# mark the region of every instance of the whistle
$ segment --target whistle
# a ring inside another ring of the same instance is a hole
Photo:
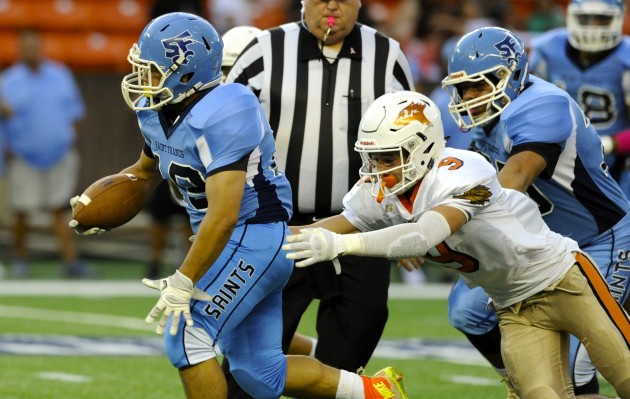
[[[328,37],[333,26],[335,21],[335,17],[333,16],[329,16],[328,19],[328,28],[326,32],[322,41],[322,43],[325,43]]]

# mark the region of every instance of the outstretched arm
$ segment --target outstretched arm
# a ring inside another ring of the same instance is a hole
[[[337,233],[342,234],[346,234],[355,233],[359,231],[341,214],[333,216],[318,221],[308,225],[296,226],[290,226],[290,230],[292,234],[299,234],[301,229],[310,228],[321,228]]]
[[[352,234],[337,234],[321,228],[311,229],[302,229],[300,234],[289,236],[287,245],[282,248],[293,252],[286,256],[290,259],[305,259],[295,264],[299,267],[309,266],[315,263],[334,259],[341,255],[378,256],[397,259],[424,256],[428,250],[444,240],[467,222],[467,216],[460,210],[450,206],[438,206],[429,211],[424,213],[416,223],[406,223],[371,232]]]

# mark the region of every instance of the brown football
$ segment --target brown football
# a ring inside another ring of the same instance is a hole
[[[146,181],[131,174],[124,174],[120,173],[104,177],[90,185],[81,195],[73,211],[73,218],[84,228],[98,227],[108,230],[118,227],[128,222],[140,212],[147,198]]]

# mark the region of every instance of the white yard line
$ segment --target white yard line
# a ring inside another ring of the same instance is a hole
[[[157,297],[157,292],[146,287],[139,281],[118,280],[5,280],[0,282],[0,303],[3,296],[47,297],[54,296],[99,297]],[[391,283],[389,294],[390,299],[447,299],[451,284],[437,284],[409,285],[397,283]]]
[[[29,307],[0,305],[0,318],[8,318],[34,320],[76,324],[81,324],[99,326],[116,327],[133,330],[146,331],[154,330],[154,326],[147,325],[142,319],[133,317],[117,316],[94,313],[55,310]]]

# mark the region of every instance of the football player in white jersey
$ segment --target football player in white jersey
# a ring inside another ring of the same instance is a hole
[[[598,133],[578,105],[567,92],[548,82],[528,73],[528,57],[522,40],[511,32],[499,27],[485,27],[464,35],[455,45],[449,59],[449,74],[441,83],[451,96],[450,113],[460,126],[470,130],[473,148],[491,162],[497,171],[501,186],[525,192],[536,202],[543,219],[553,231],[572,238],[595,260],[613,295],[620,303],[624,303],[630,296],[630,204],[605,163]],[[500,345],[500,330],[493,310],[487,307],[488,297],[480,287],[470,289],[461,281],[457,281],[449,296],[449,320],[453,326],[464,333],[469,340],[492,364],[501,375],[505,374]],[[576,395],[598,393],[597,371],[590,362],[584,346],[576,339],[571,339],[570,371]]]
[[[304,267],[344,255],[385,256],[392,259],[419,256],[457,270],[469,285],[484,287],[499,318],[502,337],[502,351],[510,378],[521,399],[574,398],[569,371],[569,333],[588,343],[593,362],[622,398],[630,399],[630,319],[613,297],[597,267],[573,240],[551,231],[542,219],[536,203],[521,192],[500,187],[495,169],[480,155],[472,152],[444,147],[443,129],[439,109],[429,98],[414,92],[387,93],[375,101],[364,114],[355,148],[362,155],[363,163],[360,173],[364,179],[344,197],[344,211],[340,214],[302,228],[289,237],[284,249],[292,251],[287,257],[299,260],[295,266]]]

